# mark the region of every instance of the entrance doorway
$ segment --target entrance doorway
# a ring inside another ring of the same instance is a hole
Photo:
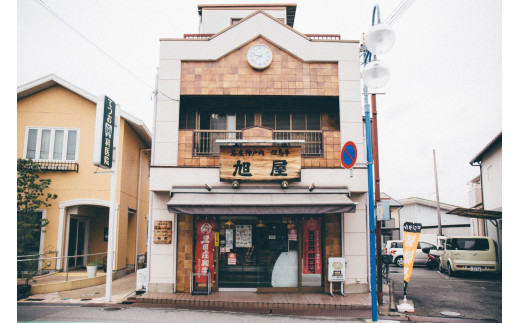
[[[322,215],[224,215],[220,216],[197,216],[193,219],[196,233],[194,239],[195,247],[194,254],[195,274],[208,270],[215,273],[214,278],[213,291],[240,290],[263,292],[300,292],[305,291],[310,292],[323,291],[323,281],[324,231],[325,221]],[[198,278],[194,282],[194,287],[200,287],[205,288],[207,280]],[[207,261],[214,258],[214,265]],[[210,238],[214,235],[215,239]]]
[[[220,244],[217,251],[218,256],[218,282],[219,288],[248,288],[271,287],[298,287],[298,238],[296,221],[293,216],[287,216],[282,218],[265,216],[235,216],[233,217],[221,217],[219,222]]]
[[[82,266],[85,266],[85,257],[74,257],[76,256],[85,255],[86,237],[86,221],[78,218],[72,218],[71,216],[69,227],[68,250],[68,256],[72,258],[68,258],[68,268],[70,269]]]

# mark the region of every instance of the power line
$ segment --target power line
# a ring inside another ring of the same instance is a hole
[[[161,91],[155,89],[126,67],[119,62],[109,54],[84,35],[73,26],[61,17],[46,4],[43,0],[33,0],[41,6],[55,17],[87,42],[98,50],[112,61],[139,81],[144,85],[152,90],[153,94],[156,95],[159,93],[171,100],[176,101],[180,101],[170,97]]]
[[[392,25],[400,18],[413,3],[416,0],[403,0],[390,15],[389,17],[385,19],[384,23],[390,25]]]

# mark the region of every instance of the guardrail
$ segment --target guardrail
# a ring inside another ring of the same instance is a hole
[[[218,156],[219,154],[221,145],[228,145],[228,143],[216,142],[216,140],[238,140],[242,139],[241,131],[211,130],[194,130],[193,149],[193,156]],[[304,140],[302,147],[302,155],[307,156],[323,156],[323,136],[321,131],[288,131],[277,130],[273,132],[273,140]]]
[[[38,262],[37,268],[35,276],[40,275],[43,273],[41,262],[47,260],[56,260],[55,263],[54,272],[58,271],[57,268],[57,259],[63,260],[64,265],[64,269],[63,269],[66,273],[66,281],[68,281],[69,263],[68,259],[74,258],[78,258],[83,257],[86,261],[86,263],[79,264],[79,266],[85,266],[94,259],[98,265],[104,265],[103,261],[98,261],[98,256],[107,254],[107,251],[102,253],[95,253],[87,254],[72,256],[48,257],[39,257],[42,255],[26,255],[18,256],[17,263],[18,264],[31,261],[34,262]],[[31,268],[20,268],[17,264],[18,272],[19,275],[20,270],[31,270]],[[22,276],[17,278],[23,278]]]

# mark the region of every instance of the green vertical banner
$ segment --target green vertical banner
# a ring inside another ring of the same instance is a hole
[[[108,169],[112,168],[115,127],[116,111],[116,103],[107,96],[105,95],[98,100],[96,115],[95,140],[94,145],[94,165],[103,168]]]

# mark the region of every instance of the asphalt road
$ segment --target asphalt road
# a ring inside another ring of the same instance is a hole
[[[477,273],[470,273],[451,278],[445,273],[416,266],[413,271],[407,290],[407,299],[413,301],[415,308],[415,316],[448,317],[441,314],[441,312],[453,312],[461,314],[460,318],[484,320],[489,319],[502,322],[502,281],[501,277],[494,276]],[[403,297],[403,276],[402,269],[391,264],[389,277],[394,283],[394,293],[396,305]]]

